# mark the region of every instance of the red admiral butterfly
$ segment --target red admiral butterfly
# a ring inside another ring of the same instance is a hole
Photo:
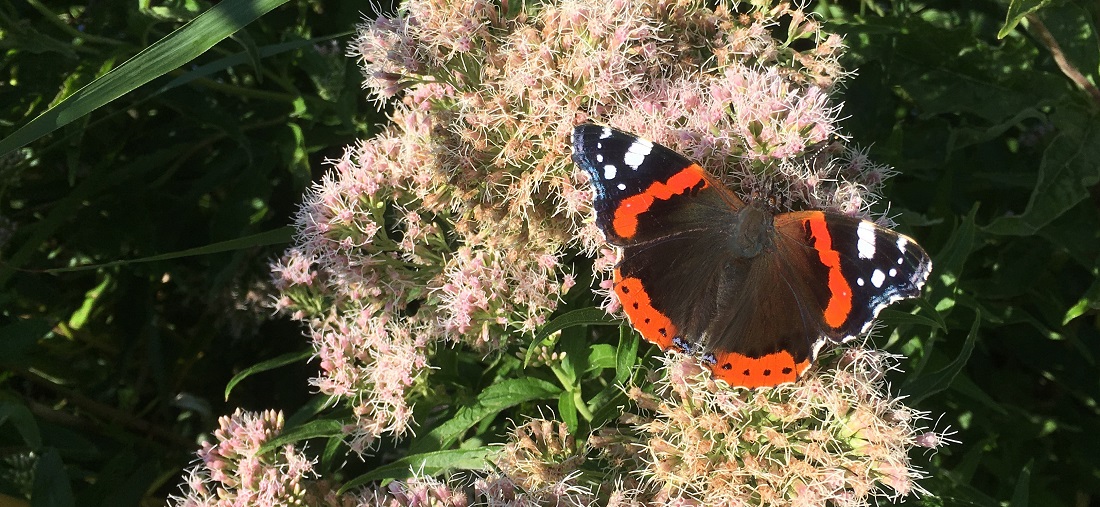
[[[874,223],[826,211],[804,211],[774,214],[761,204],[744,202],[695,163],[672,150],[642,138],[604,126],[587,124],[576,127],[573,135],[574,161],[589,174],[595,193],[596,222],[608,242],[621,250],[614,272],[614,289],[632,325],[648,340],[666,349],[700,354],[715,376],[733,385],[749,387],[772,386],[797,380],[825,344],[846,342],[866,331],[881,309],[895,301],[918,296],[933,267],[929,256],[912,239]]]

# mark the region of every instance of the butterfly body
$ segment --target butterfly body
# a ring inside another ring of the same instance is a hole
[[[925,252],[910,238],[867,221],[824,211],[805,211],[776,214],[759,203],[746,203],[695,163],[666,147],[608,127],[589,124],[576,127],[573,138],[575,162],[589,174],[595,193],[596,222],[609,244],[619,248],[620,256],[614,271],[614,290],[631,324],[648,340],[664,348],[700,354],[717,377],[737,386],[760,387],[794,381],[808,368],[824,344],[845,342],[866,331],[881,309],[892,302],[918,295],[930,272],[932,263]]]

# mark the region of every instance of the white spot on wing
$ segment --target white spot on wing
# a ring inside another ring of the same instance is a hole
[[[880,288],[885,280],[886,276],[881,270],[877,269],[873,272],[871,279],[872,284],[877,288]]]
[[[906,246],[908,242],[907,238],[903,236],[899,236],[899,237],[896,243],[897,244],[897,248],[903,253],[905,252]]]
[[[596,161],[600,163],[602,163],[604,159],[603,155],[601,154],[596,154]]]
[[[624,162],[630,167],[635,170],[642,164],[646,156],[649,155],[653,146],[652,142],[639,138],[633,142],[624,155]]]
[[[617,169],[613,164],[608,164],[604,166],[604,178],[608,180],[612,180],[616,177],[617,173]]]
[[[616,187],[620,190],[626,190],[626,185],[622,183],[619,183]]]
[[[857,278],[856,283],[857,281],[857,285],[861,286],[861,287],[865,285],[865,282],[863,278],[861,277],[859,278]]]
[[[601,133],[599,137],[599,139],[605,139],[611,137],[612,133],[612,130],[608,127],[603,127]]]
[[[867,221],[861,221],[857,229],[858,241],[857,240],[858,256],[862,259],[872,259],[876,250],[876,239],[874,225]]]
[[[895,277],[897,274],[897,270],[893,268],[892,267],[889,271],[889,276],[891,277]]]

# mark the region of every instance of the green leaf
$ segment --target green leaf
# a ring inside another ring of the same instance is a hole
[[[288,0],[227,0],[216,5],[182,27],[137,54],[116,68],[80,89],[16,131],[0,142],[0,155],[10,152],[58,129],[154,79],[183,66],[221,41]]]
[[[936,310],[936,306],[930,301],[928,297],[922,297],[915,300],[917,305],[924,313],[923,317],[931,319],[935,322],[934,330],[946,330],[948,326],[944,320],[942,315]]]
[[[339,420],[329,419],[311,421],[299,426],[288,429],[263,445],[260,451],[261,453],[273,450],[286,444],[294,443],[312,438],[342,436],[345,423]]]
[[[1094,0],[1072,1],[1049,2],[1039,11],[1028,17],[1028,22],[1043,24],[1058,45],[1058,50],[1069,65],[1077,68],[1095,86],[1100,68],[1100,40],[1097,23],[1100,19],[1096,17],[1098,4]],[[1088,93],[1075,86],[1075,92],[1080,98],[1089,97]],[[1045,47],[1041,50],[1044,57],[1051,52],[1050,48]],[[1035,36],[1036,30],[1028,26],[1029,35]],[[1048,46],[1044,41],[1043,46]]]
[[[629,326],[621,326],[619,340],[616,350],[616,367],[615,384],[623,384],[629,379],[633,371],[633,367],[637,362],[637,356],[640,340],[636,333],[632,332]]]
[[[588,406],[592,408],[592,417],[590,423],[591,427],[601,427],[622,414],[622,408],[625,404],[625,398],[626,396],[621,383],[608,384],[604,389],[588,402]]]
[[[592,325],[614,325],[619,323],[602,310],[597,308],[583,308],[568,312],[554,319],[545,325],[529,344],[524,360],[525,367],[529,364],[532,356],[545,339],[556,332],[573,326]]]
[[[1021,469],[1016,481],[1016,485],[1008,507],[1028,507],[1029,503],[1029,490],[1031,473],[1031,469],[1034,464],[1034,459],[1030,459],[1026,465]]]
[[[349,450],[343,439],[337,438],[331,438],[326,442],[325,447],[320,456],[321,464],[323,470],[337,469],[341,468],[342,464],[346,457],[346,454]]]
[[[112,283],[112,277],[106,275],[99,284],[85,293],[84,301],[80,308],[73,312],[68,321],[68,326],[74,330],[81,329],[88,320],[89,317],[95,309],[100,297]]]
[[[943,322],[921,315],[890,309],[883,309],[878,316],[879,320],[886,324],[895,326],[905,324],[923,326],[941,330],[947,330]]]
[[[598,371],[609,368],[615,368],[617,359],[616,356],[616,348],[608,344],[593,344],[588,349],[588,355],[586,372],[594,371]]]
[[[1085,314],[1087,311],[1100,309],[1100,278],[1094,278],[1090,286],[1076,303],[1065,312],[1062,319],[1063,326],[1080,316]],[[1096,272],[1094,269],[1094,277]]]
[[[445,422],[414,442],[410,447],[410,452],[420,453],[447,448],[460,438],[467,431],[485,418],[492,417],[506,409],[524,402],[543,399],[552,399],[562,392],[561,388],[544,380],[528,377],[501,381],[487,387],[479,394],[475,403],[469,406],[460,407],[453,418]]]
[[[306,351],[293,352],[281,355],[254,365],[238,373],[228,382],[224,392],[225,399],[228,400],[230,394],[233,388],[241,381],[254,374],[278,368],[290,364],[306,360],[312,355],[313,350],[304,350]]]
[[[264,232],[193,248],[136,259],[115,261],[107,263],[45,270],[45,272],[55,274],[60,273],[91,270],[130,264],[169,260],[186,257],[215,254],[230,251],[234,251],[253,247],[287,243],[291,241],[294,230],[290,225]]]
[[[5,400],[0,402],[0,428],[4,428],[6,425],[10,424],[20,436],[25,444],[33,450],[40,448],[43,444],[39,427],[33,415],[25,405],[11,401]],[[5,434],[12,435],[10,429],[5,431]]]
[[[191,69],[187,72],[172,79],[152,93],[151,96],[160,95],[167,91],[200,79],[213,76],[227,69],[250,62],[250,55],[246,52],[240,52]],[[349,35],[344,33],[317,38],[298,40],[269,45],[261,48],[259,54],[260,58],[265,58],[287,52],[312,46],[343,35]]]
[[[37,342],[51,332],[53,326],[50,322],[40,319],[32,318],[16,320],[0,328],[0,365],[4,365],[10,368],[23,368],[32,363],[30,356]]]
[[[575,397],[573,392],[569,391],[562,391],[559,396],[558,401],[558,410],[563,422],[565,422],[571,433],[575,434],[579,425],[579,420],[577,407],[575,403]]]
[[[307,402],[286,419],[285,427],[295,427],[304,424],[319,414],[327,408],[337,403],[338,399],[330,396],[316,394],[310,398]]]
[[[977,231],[976,220],[979,204],[975,204],[953,233],[945,245],[936,257],[931,276],[934,280],[929,283],[931,289],[928,298],[934,307],[934,312],[941,320],[955,307],[957,287],[966,261],[975,247]]]
[[[942,369],[909,382],[902,389],[908,396],[907,401],[914,406],[927,397],[947,389],[966,365],[975,346],[978,331],[981,320],[980,313],[976,311],[972,326],[960,353],[952,362]]]
[[[438,451],[409,455],[377,468],[346,483],[341,487],[339,493],[343,493],[375,481],[386,479],[401,479],[412,477],[414,473],[419,476],[435,476],[451,470],[485,470],[492,456],[500,450],[485,447],[474,449],[459,449]]]
[[[997,36],[1000,39],[1005,38],[1019,23],[1026,15],[1035,11],[1049,4],[1051,0],[1011,0],[1007,10],[1005,22],[999,30]]]
[[[1004,404],[994,399],[988,394],[967,375],[958,375],[952,383],[951,389],[977,401],[990,410],[1004,416],[1008,416],[1009,413]]]
[[[34,480],[31,493],[34,506],[66,507],[75,505],[74,497],[70,481],[63,462],[57,449],[50,448],[40,455],[34,470]]]
[[[557,347],[561,351],[560,371],[564,374],[563,385],[576,385],[580,382],[581,374],[589,368],[588,364],[590,344],[587,335],[582,327],[575,326],[562,330]]]
[[[1090,196],[1090,189],[1100,181],[1100,130],[1100,119],[1089,118],[1084,120],[1058,122],[1061,133],[1052,140],[1045,150],[1039,169],[1038,179],[1025,209],[1019,215],[999,217],[983,228],[984,232],[993,234],[1021,236],[1036,234],[1039,230]]]
[[[932,275],[943,274],[949,275],[953,281],[946,285],[953,286],[957,281],[963,269],[965,262],[974,248],[977,230],[976,220],[979,204],[975,203],[966,216],[952,234],[947,243],[938,254],[934,263]]]

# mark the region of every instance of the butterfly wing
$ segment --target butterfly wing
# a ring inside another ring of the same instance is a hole
[[[727,189],[710,178],[701,167],[670,149],[633,135],[603,126],[587,124],[576,127],[573,138],[575,162],[588,173],[595,192],[596,223],[610,244],[621,247],[620,260],[614,273],[615,290],[632,325],[648,340],[666,349],[679,347],[674,342],[694,329],[695,323],[705,318],[693,309],[715,306],[709,290],[701,286],[699,273],[707,267],[698,254],[707,251],[706,242],[721,235],[713,226],[741,204]]]
[[[604,126],[585,124],[575,128],[573,136],[574,160],[589,176],[596,195],[594,202],[597,224],[609,244],[623,246],[655,240],[696,227],[706,208],[716,205],[726,207],[740,203],[729,191],[712,180],[700,166],[672,150],[642,138]]]
[[[927,253],[911,238],[868,221],[821,211],[806,211],[778,215],[775,220],[778,241],[789,251],[800,250],[817,259],[816,266],[829,290],[827,300],[819,300],[822,318],[822,334],[832,342],[845,342],[866,331],[882,309],[893,302],[918,296],[931,273],[932,263]]]

